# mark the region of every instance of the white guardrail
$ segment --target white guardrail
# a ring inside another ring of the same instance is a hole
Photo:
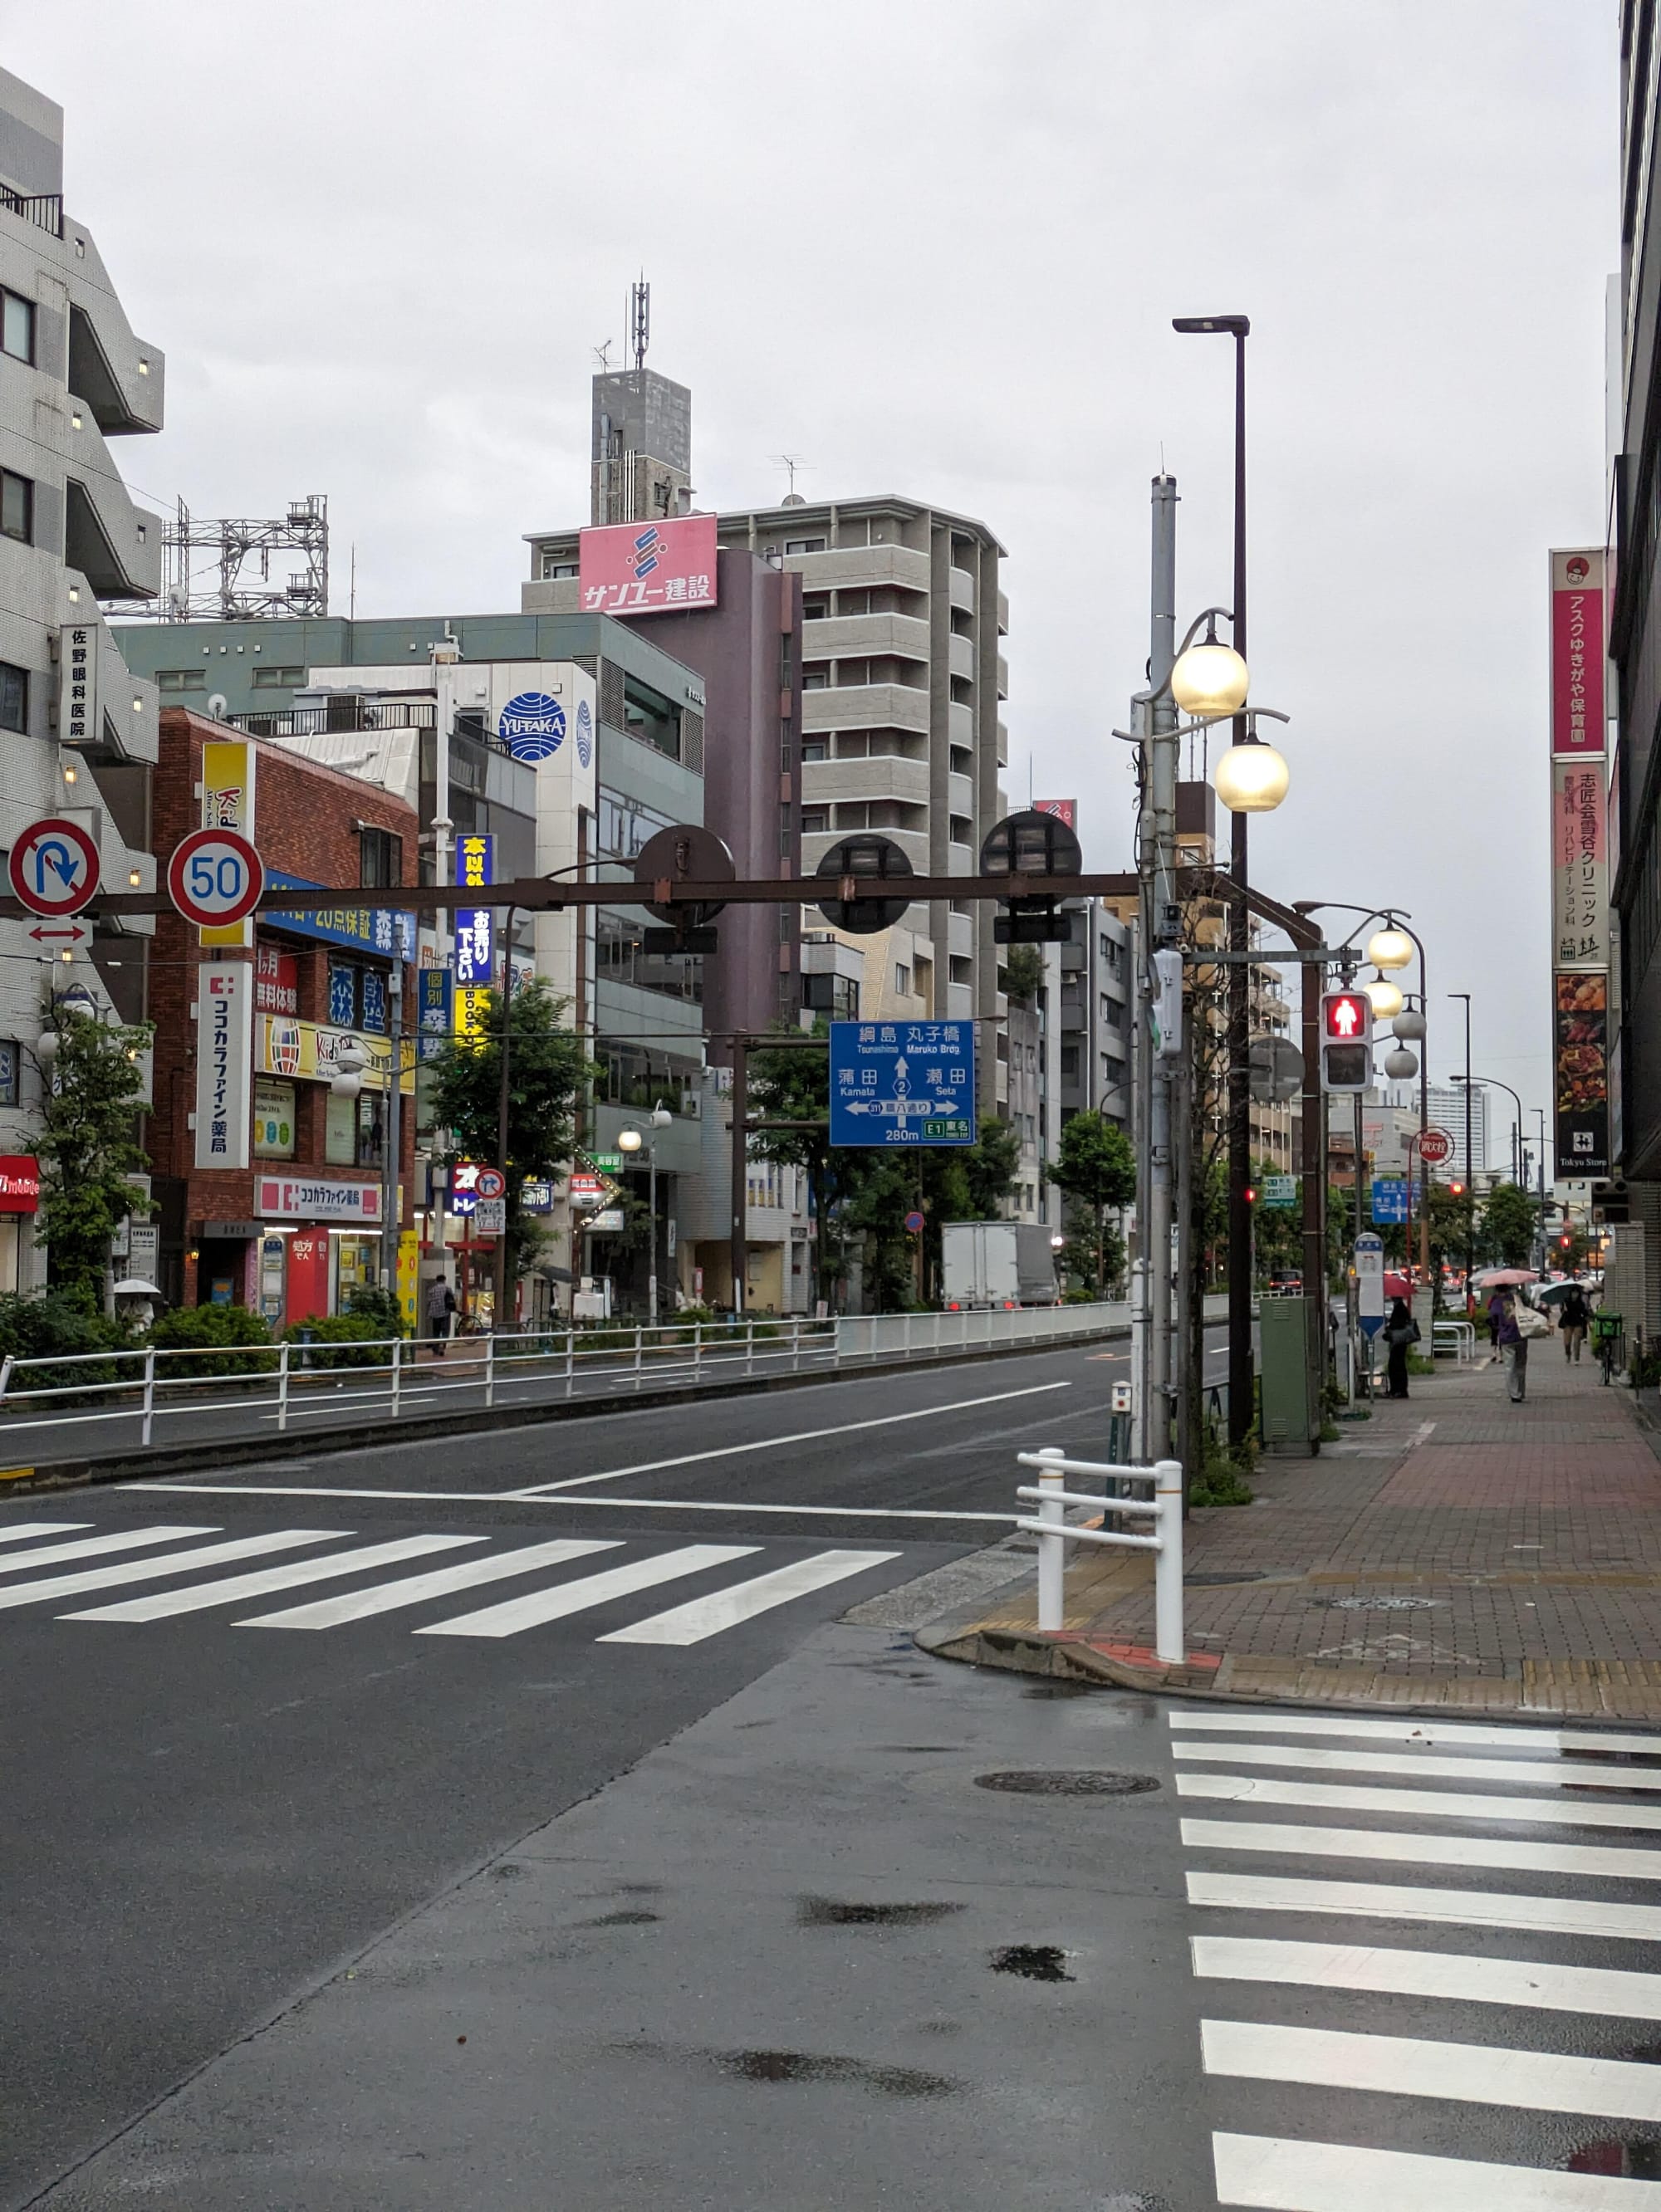
[[[1183,1542],[1183,1473],[1180,1462],[1166,1459],[1147,1467],[1072,1461],[1057,1447],[1018,1455],[1018,1464],[1039,1471],[1039,1486],[1018,1488],[1017,1498],[1038,1504],[1038,1518],[1019,1520],[1015,1525],[1038,1536],[1038,1624],[1041,1633],[1059,1633],[1064,1626],[1065,1547],[1070,1541],[1153,1551],[1155,1554],[1156,1656],[1164,1665],[1180,1665],[1185,1662]],[[1154,1533],[1145,1535],[1068,1523],[1068,1506],[1091,1508],[1104,1515],[1140,1515],[1152,1517]],[[1111,1497],[1076,1493],[1064,1487],[1068,1475],[1153,1485],[1152,1498]]]
[[[1476,1333],[1474,1324],[1467,1320],[1439,1319],[1432,1322],[1432,1344],[1433,1354],[1449,1340],[1452,1341],[1457,1365],[1475,1364],[1476,1358]]]
[[[1102,1336],[1126,1325],[1127,1307],[1105,1303],[1063,1308],[852,1317],[821,1322],[792,1317],[568,1329],[456,1337],[445,1341],[441,1358],[432,1340],[356,1340],[232,1346],[155,1347],[0,1359],[0,1437],[90,1423],[132,1422],[149,1447],[158,1415],[243,1413],[266,1416],[284,1433],[292,1421],[358,1408],[388,1418],[453,1404],[524,1404],[574,1396],[595,1383],[636,1390],[857,1366],[888,1358],[1052,1344]]]

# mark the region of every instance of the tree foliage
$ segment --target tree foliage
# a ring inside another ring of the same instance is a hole
[[[1524,1267],[1530,1263],[1539,1218],[1537,1200],[1512,1182],[1496,1183],[1485,1200],[1478,1224],[1483,1257],[1495,1259],[1506,1267]]]
[[[111,1243],[124,1218],[152,1211],[154,1204],[127,1179],[149,1170],[149,1158],[136,1140],[137,1118],[143,1107],[143,1078],[137,1060],[152,1042],[149,1026],[106,1026],[92,1014],[65,1014],[57,1030],[58,1046],[41,1109],[42,1131],[35,1148],[40,1163],[41,1191],[36,1242],[48,1248],[51,1280],[70,1300],[88,1312],[101,1310],[110,1275]]]
[[[1099,1291],[1110,1279],[1107,1260],[1107,1213],[1129,1206],[1137,1194],[1135,1152],[1123,1131],[1100,1112],[1084,1111],[1073,1115],[1062,1127],[1057,1159],[1049,1170],[1049,1179],[1076,1203],[1089,1222],[1093,1251],[1093,1286]]]
[[[507,1158],[497,1161],[502,1041],[502,994],[493,991],[483,994],[481,1030],[451,1040],[429,1066],[433,1119],[450,1132],[451,1147],[441,1156],[452,1164],[465,1158],[499,1164],[507,1180],[507,1237],[510,1274],[517,1269],[523,1248],[536,1233],[521,1212],[525,1182],[553,1178],[569,1168],[575,1151],[577,1109],[587,1088],[602,1072],[587,1057],[581,1038],[564,1024],[568,1002],[555,998],[545,980],[533,976],[514,988],[508,1000],[508,1104]]]

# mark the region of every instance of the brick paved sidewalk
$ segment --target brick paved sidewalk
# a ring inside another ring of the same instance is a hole
[[[927,1648],[977,1661],[1208,1694],[1661,1719],[1661,1462],[1626,1389],[1603,1387],[1590,1360],[1568,1366],[1555,1338],[1531,1346],[1527,1402],[1512,1406],[1498,1365],[1415,1378],[1408,1402],[1375,1401],[1372,1420],[1353,1424],[1313,1462],[1263,1461],[1251,1507],[1196,1511],[1186,1532],[1188,1666],[1163,1671],[1152,1658],[1153,1603],[1149,1555],[1077,1546],[1068,1577],[1066,1628],[1058,1638],[1039,1636],[1031,1578],[998,1610],[934,1626]]]

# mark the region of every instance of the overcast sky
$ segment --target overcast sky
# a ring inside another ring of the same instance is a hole
[[[653,366],[692,386],[698,503],[731,507],[782,495],[781,452],[803,455],[809,497],[896,490],[983,518],[1009,550],[1012,794],[1078,795],[1088,861],[1129,865],[1124,717],[1147,653],[1147,483],[1163,458],[1181,486],[1180,605],[1227,599],[1231,405],[1228,342],[1173,336],[1173,313],[1249,313],[1252,698],[1289,712],[1290,799],[1253,831],[1253,874],[1275,895],[1399,902],[1429,941],[1433,1079],[1463,1064],[1449,989],[1473,991],[1475,1066],[1548,1104],[1546,549],[1603,539],[1603,281],[1617,259],[1615,0],[854,0],[578,4],[578,0],[295,0],[277,14],[192,0],[148,9],[80,0],[73,33],[37,0],[0,0],[5,63],[67,108],[69,204],[96,234],[136,327],[168,356],[168,428],[119,453],[135,486],[206,513],[276,514],[297,493],[329,495],[338,613],[355,542],[360,616],[516,608],[527,530],[587,520],[588,378],[638,269],[653,283]]]

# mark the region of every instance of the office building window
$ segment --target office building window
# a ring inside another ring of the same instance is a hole
[[[402,838],[383,829],[366,826],[360,830],[360,885],[378,888],[396,886],[402,882]]]
[[[28,544],[33,543],[33,483],[29,479],[8,470],[0,470],[0,533]]]
[[[801,748],[801,758],[804,763],[823,762],[829,758],[829,739],[823,736],[804,737]]]
[[[164,669],[157,671],[155,678],[158,691],[162,694],[205,691],[207,685],[207,671],[198,667],[180,669]],[[256,670],[253,679],[257,684],[266,672]]]
[[[16,1040],[0,1040],[0,1107],[16,1109],[20,1102],[20,1078],[21,1048]]]
[[[912,988],[912,974],[909,964],[896,963],[894,973],[894,988],[897,995],[910,995]]]
[[[802,673],[802,687],[805,692],[830,687],[830,672],[828,664],[804,665]]]
[[[830,593],[804,594],[802,604],[802,616],[804,620],[827,619],[831,611]]]
[[[839,1019],[857,1019],[860,1011],[858,982],[855,979],[832,975],[810,973],[802,977],[804,1008]]]
[[[254,669],[252,675],[252,688],[299,689],[304,685],[306,672],[303,666],[268,665]]]
[[[24,362],[33,364],[35,357],[35,308],[33,303],[8,290],[0,289],[0,350]]]
[[[579,566],[577,562],[562,559],[553,555],[544,555],[541,574],[543,580],[576,579],[579,574]]]
[[[830,810],[825,807],[805,807],[801,811],[801,830],[804,836],[824,834],[830,830]]]
[[[818,553],[826,550],[826,539],[821,537],[786,539],[783,548],[786,556]]]
[[[28,726],[29,676],[27,670],[0,661],[0,729],[26,733]]]

